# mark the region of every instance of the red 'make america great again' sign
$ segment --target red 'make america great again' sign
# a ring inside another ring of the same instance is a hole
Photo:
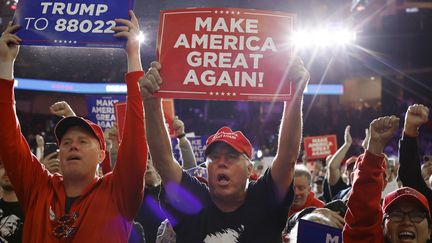
[[[337,150],[337,140],[336,135],[322,135],[324,136],[305,137],[304,140],[304,150],[306,154],[308,160],[318,159],[322,158],[326,158],[329,155],[333,155]]]
[[[232,100],[282,101],[290,99],[294,89],[294,84],[286,78],[288,69],[292,55],[289,39],[293,29],[294,15],[285,13],[244,9],[224,8],[203,8],[201,9],[182,9],[161,11],[157,47],[158,60],[162,65],[161,75],[164,81],[157,95],[161,97],[192,99]]]

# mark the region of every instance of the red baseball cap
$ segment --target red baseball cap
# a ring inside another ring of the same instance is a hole
[[[220,128],[217,132],[217,133],[209,137],[206,142],[206,146],[205,155],[207,156],[209,152],[210,152],[212,147],[211,145],[215,143],[216,142],[224,142],[226,143],[236,150],[237,152],[246,154],[249,159],[252,159],[252,146],[250,142],[244,135],[241,131],[237,131],[233,132],[230,128],[225,126],[225,127]]]
[[[430,218],[431,218],[429,205],[427,200],[425,196],[416,190],[412,188],[408,187],[402,187],[386,195],[384,199],[382,207],[385,213],[386,212],[387,212],[390,206],[395,203],[402,200],[410,200],[416,203],[420,206],[425,209],[428,214],[430,220]]]
[[[98,125],[89,120],[76,116],[69,116],[71,117],[66,117],[60,120],[57,124],[54,131],[57,141],[57,142],[60,147],[60,143],[62,138],[70,127],[77,126],[83,127],[84,128],[90,132],[95,138],[97,138],[100,144],[101,149],[105,151],[105,143],[102,128]]]

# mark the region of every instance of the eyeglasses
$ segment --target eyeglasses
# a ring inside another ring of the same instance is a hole
[[[412,223],[419,223],[423,221],[427,216],[427,213],[425,212],[418,211],[404,212],[398,211],[394,211],[384,215],[384,216],[394,222],[402,222],[404,219],[406,214],[408,217]]]
[[[241,153],[226,153],[224,154],[217,153],[213,154],[209,154],[207,157],[207,161],[208,163],[219,162],[222,157],[223,156],[228,163],[233,163],[238,161],[241,156],[242,156],[247,160],[249,161],[249,159],[245,154]]]
[[[54,227],[52,232],[54,236],[60,239],[61,238],[67,238],[72,237],[75,233],[77,229],[77,226],[74,226],[75,222],[79,215],[76,211],[74,214],[69,214],[61,216],[53,223],[57,225]]]

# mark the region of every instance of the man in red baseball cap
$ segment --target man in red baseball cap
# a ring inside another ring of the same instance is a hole
[[[399,127],[399,118],[392,116],[386,116],[373,120],[369,126],[370,138],[364,155],[360,156],[354,169],[354,176],[352,190],[347,203],[348,209],[344,219],[346,223],[343,233],[343,241],[349,243],[354,242],[358,243],[383,242],[412,242],[425,243],[429,241],[431,232],[429,205],[427,200],[424,195],[413,189],[408,187],[404,187],[394,191],[385,196],[383,205],[380,204],[381,198],[381,192],[385,184],[385,161],[383,151],[385,146],[392,137]]]
[[[114,36],[127,39],[126,48],[128,63],[128,72],[125,76],[127,87],[127,107],[123,139],[119,149],[116,165],[113,171],[99,178],[96,174],[97,164],[103,161],[105,154],[105,144],[102,129],[91,121],[75,116],[64,118],[56,125],[55,134],[59,147],[59,157],[62,174],[48,172],[32,153],[20,130],[20,126],[15,112],[13,64],[16,57],[21,39],[14,34],[20,27],[10,23],[0,40],[0,156],[25,213],[23,242],[42,242],[46,243],[57,242],[127,242],[131,229],[133,219],[137,213],[143,197],[144,185],[144,177],[148,152],[145,136],[143,109],[139,86],[139,80],[144,74],[141,67],[139,42],[137,37],[139,33],[138,20],[130,10],[131,20],[123,19],[116,19],[118,26],[111,28],[116,32]],[[8,222],[0,222],[4,226]]]
[[[177,242],[281,242],[281,234],[286,222],[288,211],[293,199],[293,192],[292,183],[294,175],[294,166],[299,153],[302,131],[302,108],[303,92],[309,79],[309,75],[300,59],[295,58],[290,68],[288,77],[296,82],[296,88],[292,100],[285,104],[282,122],[280,129],[277,155],[269,169],[255,182],[247,182],[252,172],[252,145],[242,132],[234,131],[227,127],[222,127],[215,134],[208,138],[205,153],[207,157],[208,175],[208,187],[184,172],[173,156],[170,140],[164,122],[161,100],[153,95],[163,83],[156,69],[152,76],[144,80],[144,88],[142,92],[144,102],[147,133],[150,151],[154,164],[161,176],[165,188],[170,199],[169,203],[177,216],[173,222]],[[159,62],[153,65],[160,67]]]

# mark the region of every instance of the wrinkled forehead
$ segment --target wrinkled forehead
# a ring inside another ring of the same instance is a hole
[[[294,180],[294,185],[297,186],[305,186],[310,184],[309,180],[307,176],[303,174],[299,175],[295,175]]]
[[[219,141],[214,144],[212,144],[209,153],[208,151],[208,156],[213,156],[215,155],[227,153],[228,154],[241,154],[228,144],[224,142]]]

